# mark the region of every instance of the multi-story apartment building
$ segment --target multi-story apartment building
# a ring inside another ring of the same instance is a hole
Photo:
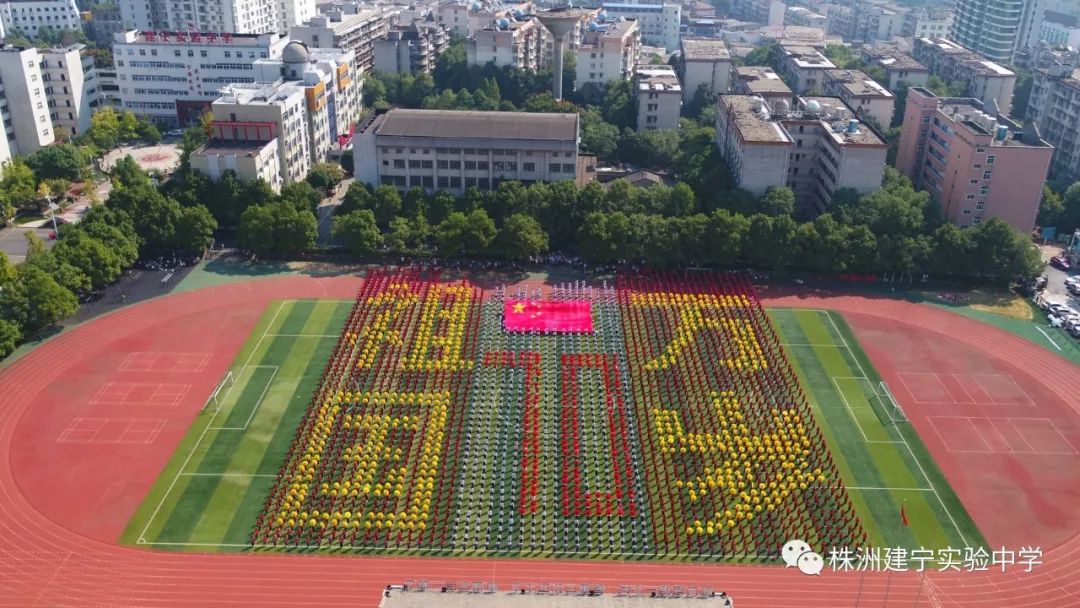
[[[1042,17],[1033,30],[1030,40],[1032,46],[1040,41],[1056,46],[1080,47],[1080,15],[1070,13],[1047,10],[1042,13]],[[1073,9],[1080,12],[1080,5]]]
[[[276,34],[227,34],[184,32],[153,32],[129,31],[116,35],[113,49],[119,94],[124,109],[162,122],[188,124],[210,109],[210,103],[217,97],[222,86],[234,83],[255,82],[254,65],[257,59],[278,58],[287,40]]]
[[[931,75],[937,76],[947,82],[963,82],[966,88],[965,95],[979,99],[989,108],[992,102],[996,104],[998,111],[1007,114],[1011,111],[1013,94],[1016,81],[1016,76],[1014,72],[969,50],[950,40],[938,38],[923,38],[914,40],[913,57],[928,68]]]
[[[748,22],[766,25],[780,25],[784,23],[786,5],[783,0],[732,0],[731,5],[731,15],[737,19]]]
[[[101,95],[92,56],[85,53],[85,45],[77,44],[66,48],[43,49],[41,67],[48,107],[56,137],[73,138],[85,132],[90,126],[90,116],[100,104]]]
[[[300,42],[291,41],[283,49],[279,59],[262,59],[255,62],[255,82],[289,84],[303,89],[306,100],[305,124],[308,132],[309,146],[313,161],[324,161],[332,150],[340,149],[347,143],[360,117],[362,102],[362,81],[355,65],[355,56],[352,50],[332,49],[309,49]]]
[[[313,160],[308,123],[308,100],[304,87],[294,83],[277,82],[273,84],[235,84],[222,90],[223,95],[212,103],[213,123],[213,134],[210,145],[192,154],[191,159],[192,168],[212,176],[220,173],[220,169],[238,161],[229,160],[237,155],[237,147],[253,150],[251,160],[254,166],[237,175],[242,179],[264,178],[275,188],[288,183],[305,179]],[[277,150],[273,155],[266,149],[269,144]],[[265,166],[274,160],[278,161],[277,167]]]
[[[953,13],[951,9],[943,8],[920,8],[910,8],[905,15],[902,29],[900,35],[904,37],[918,38],[929,37],[939,37],[944,38],[948,36],[953,24]]]
[[[635,84],[634,88],[638,103],[637,131],[658,129],[677,129],[681,112],[683,93],[677,74],[670,65],[649,65],[639,64],[635,69]]]
[[[607,82],[615,80],[625,80],[631,78],[640,53],[640,29],[637,21],[618,21],[616,22],[590,25],[576,51],[576,71],[575,88],[579,89],[587,84],[594,84],[603,89]]]
[[[870,44],[880,41],[891,41],[894,36],[900,35],[905,19],[905,10],[886,1],[878,0],[861,0],[853,3],[852,22],[852,28],[844,39]]]
[[[1052,146],[1040,137],[1038,127],[1029,122],[1022,128],[1001,113],[987,113],[981,100],[965,98],[939,98],[923,87],[909,88],[897,159],[897,169],[912,179],[916,188],[927,190],[940,204],[947,218],[960,226],[976,225],[991,217],[998,217],[1026,234],[1034,226],[1044,184],[1054,150]]]
[[[955,5],[955,13],[951,31],[948,37],[960,45],[994,62],[1011,62],[1022,35],[1022,24],[1035,0],[958,0]]]
[[[436,20],[444,26],[451,34],[463,38],[469,38],[477,31],[486,27],[501,17],[522,17],[536,12],[535,5],[531,2],[500,4],[497,11],[485,7],[481,4],[452,1],[440,3],[435,9]]]
[[[828,4],[822,6],[821,11],[827,16],[826,34],[843,38],[849,36],[854,27],[854,16],[852,7],[838,4]]]
[[[42,57],[38,49],[8,46],[2,46],[0,50],[0,80],[3,84],[2,96],[7,106],[0,106],[0,112],[4,120],[4,130],[10,156],[31,154],[56,141],[48,105],[47,86],[41,70]]]
[[[837,69],[826,71],[823,90],[826,96],[838,97],[862,119],[872,118],[878,128],[887,129],[892,121],[895,105],[895,98],[893,94],[862,71],[856,70]]]
[[[781,78],[771,68],[759,66],[742,66],[732,68],[732,92],[738,95],[761,97],[770,107],[774,107],[775,102],[782,100],[790,106],[794,101],[794,93]]]
[[[278,0],[278,6],[277,10],[279,21],[278,31],[282,33],[288,32],[291,27],[301,25],[313,18],[317,16],[319,12],[316,7],[316,0]]]
[[[682,38],[681,45],[680,68],[684,102],[689,101],[703,85],[710,95],[725,94],[731,89],[731,56],[723,40],[698,38]]]
[[[495,23],[476,31],[466,44],[467,62],[472,65],[484,65],[492,62],[498,67],[508,66],[530,71],[537,71],[549,65],[551,55],[548,47],[551,42],[551,36],[538,20],[522,16],[520,20],[501,16]]]
[[[278,155],[279,141],[276,137],[263,142],[260,138],[249,140],[229,140],[213,139],[191,154],[190,161],[192,169],[206,175],[213,181],[219,181],[226,171],[232,171],[241,182],[248,182],[262,179],[277,193],[282,186],[281,161]],[[267,126],[265,133],[271,132]]]
[[[442,25],[433,21],[414,21],[410,24],[403,26],[399,25],[391,28],[386,37],[376,40],[374,48],[374,66],[376,70],[384,72],[413,73],[413,74],[430,73],[434,68],[439,57],[446,49],[449,43],[449,35]]]
[[[44,28],[55,30],[82,30],[82,22],[79,10],[75,0],[4,0],[0,5],[0,25],[2,25],[2,35],[9,36],[19,33],[30,38],[37,37],[39,29]]]
[[[326,11],[322,14],[312,18],[302,25],[289,28],[289,38],[303,43],[310,48],[336,48],[350,50],[354,52],[358,68],[363,72],[370,71],[374,66],[374,49],[376,41],[386,36],[390,29],[390,14],[382,8],[358,8],[353,5],[342,5]]]
[[[895,46],[889,45],[884,45],[876,47],[865,47],[860,51],[864,60],[883,69],[886,73],[888,89],[895,91],[903,84],[910,86],[925,86],[929,77],[929,70],[912,57]]]
[[[95,5],[92,10],[91,19],[83,22],[83,30],[89,40],[99,47],[106,48],[111,47],[114,35],[125,30],[120,9],[114,3],[104,5]]]
[[[635,20],[639,23],[641,40],[644,44],[662,47],[669,51],[673,51],[679,48],[680,33],[682,14],[682,5],[674,3],[650,4],[616,3],[608,3],[604,2],[603,7],[609,20],[615,20],[620,17]]]
[[[1051,49],[1042,45],[1036,54],[1031,95],[1024,121],[1037,126],[1045,139],[1055,147],[1050,173],[1055,179],[1067,182],[1080,180],[1080,53],[1067,49]]]
[[[843,188],[851,188],[863,194],[880,189],[888,146],[875,131],[857,120],[853,112],[838,99],[825,97],[800,97],[794,109],[784,100],[775,100],[771,106],[761,97],[742,95],[721,95],[719,100],[716,127],[717,146],[731,171],[738,186],[761,196],[769,187],[788,186],[795,192],[797,205],[805,212],[820,212],[827,209],[836,191]]]
[[[828,26],[828,17],[822,14],[805,7],[799,6],[788,6],[785,13],[784,24],[789,25],[811,27],[827,30]]]
[[[178,0],[163,0],[165,21],[163,28],[170,30],[243,34],[257,34],[278,32],[282,23],[279,8],[280,2],[276,0],[267,2],[258,0],[220,0],[213,2]]]
[[[806,46],[781,45],[782,61],[781,67],[783,74],[796,93],[800,94],[809,93],[819,93],[823,90],[824,82],[824,73],[829,70],[836,69],[836,66],[815,48]]]
[[[130,30],[153,31],[167,29],[165,11],[165,0],[117,0],[118,7],[123,28],[119,31]]]
[[[580,184],[592,177],[579,168],[578,139],[579,119],[576,113],[468,112],[458,111],[394,109],[377,115],[363,125],[354,139],[355,177],[360,182],[375,185],[390,184],[403,191],[418,186],[428,191],[444,190],[460,195],[470,186],[491,191],[502,181],[513,180],[528,184],[538,181],[575,181]]]

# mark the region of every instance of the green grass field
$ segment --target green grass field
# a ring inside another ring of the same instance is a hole
[[[352,301],[302,301],[273,302],[268,308],[231,366],[231,375],[192,426],[121,537],[121,543],[165,549],[200,551],[237,551],[247,548],[251,531],[350,310]],[[934,548],[986,545],[983,538],[899,409],[894,406],[884,386],[840,316],[820,311],[779,309],[768,312],[806,392],[872,545],[883,547]],[[902,503],[911,525],[899,524]]]
[[[872,545],[884,547],[931,548],[985,546],[985,541],[901,411],[895,407],[881,380],[840,315],[824,311],[772,309],[769,314],[805,390]],[[900,516],[902,504],[910,524],[903,527]]]
[[[269,492],[295,430],[310,400],[353,302],[349,301],[277,301],[269,306],[230,368],[234,382],[223,381],[216,403],[213,399],[186,435],[122,535],[121,543],[161,548],[202,551],[237,550],[247,546],[254,520]]]

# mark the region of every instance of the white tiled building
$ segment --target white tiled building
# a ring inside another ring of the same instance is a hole
[[[92,57],[84,53],[85,45],[77,44],[66,48],[45,49],[41,51],[42,55],[41,69],[53,127],[57,137],[74,138],[90,128],[90,116],[99,105],[101,96]]]
[[[374,66],[374,52],[375,42],[388,34],[390,27],[390,14],[382,8],[359,8],[347,5],[327,10],[322,14],[314,17],[302,25],[289,28],[289,38],[303,43],[310,48],[336,48],[353,50],[358,68],[363,72],[370,71]]]
[[[229,84],[255,82],[255,60],[280,57],[287,40],[276,34],[238,34],[174,33],[130,31],[116,35],[113,49],[119,95],[124,109],[163,122],[187,124],[209,109],[209,104],[219,96],[219,90]]]
[[[824,85],[824,73],[837,67],[815,48],[806,46],[782,45],[781,50],[782,56],[782,70],[795,92],[799,94],[821,92]]]
[[[578,145],[578,114],[572,113],[478,112],[395,109],[375,116],[360,129],[354,141],[354,171],[357,181],[374,185],[392,185],[403,191],[413,187],[421,187],[428,191],[445,190],[458,195],[473,186],[483,190],[495,189],[500,181],[513,180],[528,184],[538,181],[574,181],[580,184],[586,177],[579,168]]]
[[[0,23],[3,27],[3,34],[8,36],[17,31],[30,38],[36,37],[40,28],[50,28],[54,30],[69,29],[81,30],[82,23],[78,7],[75,0],[6,0],[0,3]]]
[[[720,97],[716,127],[717,147],[733,174],[737,185],[758,195],[775,186],[791,187],[801,208],[816,211],[826,210],[836,190],[851,187],[862,194],[880,189],[888,146],[874,131],[858,121],[840,99],[825,97],[800,97],[793,109],[785,100],[775,100],[771,106],[758,96],[724,95]]]
[[[913,57],[928,68],[931,75],[935,75],[947,82],[959,81],[966,85],[965,95],[979,99],[989,110],[992,101],[996,107],[996,111],[1008,115],[1011,109],[1014,89],[1017,77],[1014,72],[950,40],[941,38],[923,38],[914,40]]]
[[[628,79],[633,76],[633,71],[640,54],[640,29],[636,21],[618,21],[618,22],[599,24],[585,33],[579,46],[576,51],[576,73],[575,86],[579,89],[586,84],[593,83],[602,89],[608,81]]]
[[[681,4],[671,3],[654,4],[614,3],[605,3],[601,5],[609,20],[614,20],[620,17],[636,20],[639,24],[641,40],[646,45],[663,47],[669,51],[673,51],[679,48],[682,8]]]
[[[877,47],[866,47],[861,50],[863,59],[882,68],[887,76],[889,90],[896,91],[901,84],[905,83],[909,86],[925,86],[929,77],[929,70],[909,55],[894,46],[885,45]]]
[[[223,95],[212,104],[214,134],[209,149],[192,154],[192,167],[213,175],[213,166],[228,165],[228,160],[214,157],[231,156],[237,144],[253,147],[258,150],[257,159],[266,162],[275,157],[264,150],[267,144],[273,143],[276,148],[276,177],[266,180],[274,187],[301,180],[308,175],[313,158],[309,137],[307,103],[304,87],[293,83],[241,84],[231,86],[222,91]],[[258,177],[275,174],[274,169],[259,166],[252,172]]]
[[[681,85],[683,90],[684,102],[689,101],[703,85],[710,95],[726,94],[730,89],[731,65],[731,56],[722,40],[701,38],[682,38],[681,43]]]
[[[476,31],[466,44],[467,60],[470,65],[485,65],[492,62],[499,67],[508,66],[530,71],[536,71],[544,68],[550,62],[551,56],[550,46],[553,42],[551,36],[539,21],[529,18],[517,20],[501,16],[497,22]]]
[[[911,8],[905,16],[901,36],[918,38],[927,37],[948,37],[953,21],[953,11],[946,8]]]
[[[861,118],[871,117],[881,129],[887,129],[892,121],[896,99],[893,94],[862,71],[856,70],[836,69],[825,72],[824,96],[838,97]]]
[[[682,107],[682,89],[677,74],[672,67],[665,65],[649,65],[639,64],[635,69],[635,92],[638,104],[637,131],[659,129],[677,129]]]
[[[2,98],[6,105],[0,105],[0,115],[2,115],[8,150],[10,156],[31,154],[55,141],[55,135],[51,121],[45,82],[41,70],[41,55],[37,48],[0,47],[0,80],[3,84]]]
[[[445,51],[449,43],[449,35],[442,25],[435,21],[415,21],[408,25],[400,25],[393,27],[387,35],[374,43],[374,62],[376,70],[384,72],[413,73],[413,74],[430,73],[434,68],[440,55]]]

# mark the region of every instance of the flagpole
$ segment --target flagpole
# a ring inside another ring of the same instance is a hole
[[[889,595],[893,570],[890,567],[887,579],[885,593],[882,604],[883,608],[887,605],[887,600]],[[899,537],[900,528],[904,523],[904,519],[906,515],[905,508],[907,500],[905,498],[902,502],[901,512],[901,516],[898,521],[896,536]]]

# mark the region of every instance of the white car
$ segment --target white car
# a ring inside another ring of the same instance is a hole
[[[1074,314],[1074,311],[1069,307],[1065,305],[1061,304],[1054,303],[1048,305],[1047,310],[1052,314],[1059,317],[1063,317],[1070,314]]]
[[[175,129],[167,132],[165,137],[182,137],[184,133],[184,129]]]

